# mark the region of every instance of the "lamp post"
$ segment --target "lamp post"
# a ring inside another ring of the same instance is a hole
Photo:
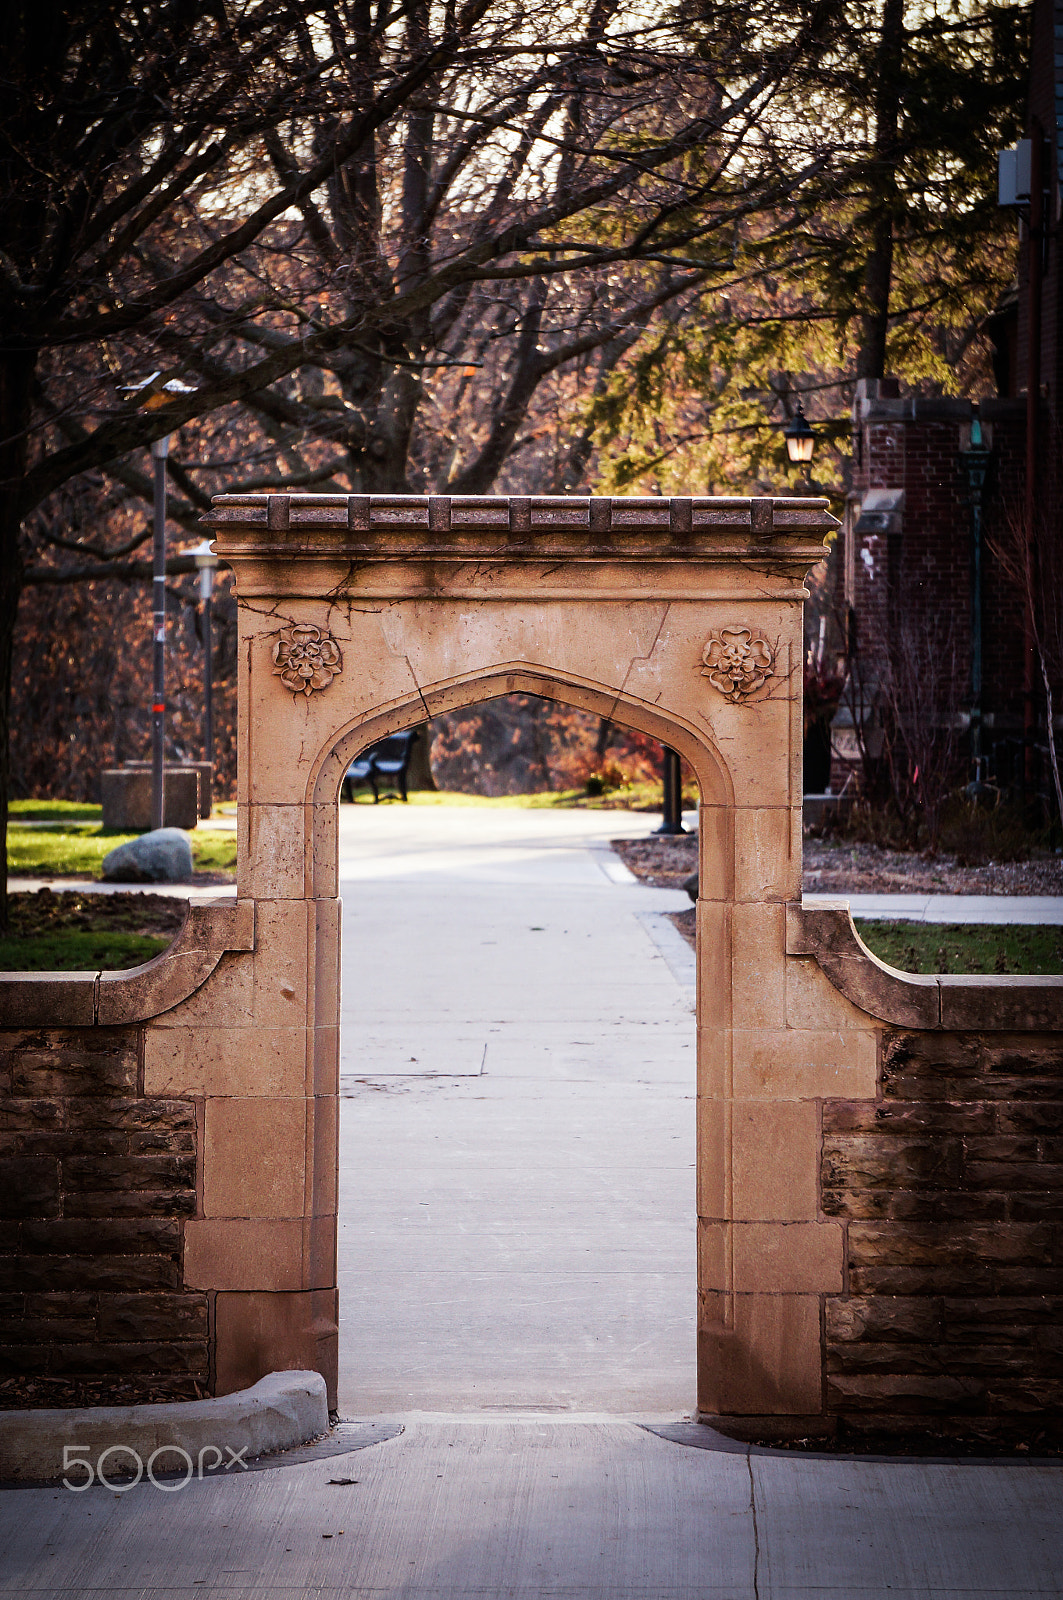
[[[166,465],[171,437],[167,434],[152,441],[150,448],[153,461],[153,577],[152,611],[153,662],[152,725],[152,830],[164,827],[165,717],[166,567]],[[156,372],[139,382],[120,386],[118,391],[123,399],[140,400],[145,410],[158,410],[182,396],[193,392],[192,387],[175,378],[159,383],[160,373]]]
[[[983,691],[983,499],[991,454],[985,443],[980,419],[976,416],[972,419],[969,449],[961,453],[961,469],[965,473],[971,519],[970,608],[971,612],[970,715],[970,746],[974,777],[966,792],[977,800],[983,793],[982,771],[984,763],[982,739]]]
[[[219,565],[219,558],[214,554],[210,541],[206,539],[194,549],[193,554],[199,577],[204,657],[203,744],[204,760],[211,764],[211,784],[213,780],[212,646],[212,603],[214,575]]]
[[[804,479],[806,487],[810,484],[810,466],[816,445],[816,435],[805,415],[802,401],[798,401],[795,413],[787,423],[783,431],[788,457],[792,464],[804,466]]]
[[[672,748],[663,746],[663,814],[662,825],[654,832],[667,836],[681,835],[686,832],[682,824],[682,803],[681,766],[679,754]]]
[[[165,678],[166,608],[166,465],[171,438],[167,435],[152,441],[151,448],[154,468],[152,618],[153,640],[152,740],[152,829],[164,828]]]

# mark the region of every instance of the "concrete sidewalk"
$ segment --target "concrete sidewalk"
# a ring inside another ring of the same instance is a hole
[[[807,906],[847,900],[853,919],[899,919],[938,924],[994,924],[1063,925],[1063,896],[1043,896],[888,894],[832,894],[804,893],[802,903]]]
[[[619,833],[649,832],[658,819],[603,813],[347,807],[341,813],[341,892],[344,900],[340,1246],[341,1412],[358,1415],[519,1407],[684,1414],[694,1404],[694,972],[692,954],[663,913],[689,904],[682,892],[637,886],[605,843]]]
[[[1028,1599],[1060,1595],[1063,1569],[1060,1505],[1063,1471],[1057,1464],[874,1462],[693,1449],[665,1440],[626,1420],[508,1422],[452,1418],[414,1421],[400,1437],[350,1455],[162,1492],[144,1483],[121,1495],[97,1488],[78,1494],[59,1489],[12,1491],[0,1496],[0,1593],[49,1600],[96,1596],[181,1600],[203,1595],[329,1600],[501,1600],[816,1600]]]

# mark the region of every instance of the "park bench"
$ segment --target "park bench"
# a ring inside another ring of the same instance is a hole
[[[368,785],[372,790],[375,804],[382,798],[382,790],[390,781],[391,797],[407,801],[407,779],[414,744],[420,733],[419,728],[392,735],[369,747],[349,765],[340,790],[344,797],[353,802],[355,787]]]

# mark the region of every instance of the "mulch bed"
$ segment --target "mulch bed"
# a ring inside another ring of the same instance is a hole
[[[866,893],[908,893],[986,895],[1063,895],[1063,857],[1043,857],[1023,862],[989,863],[979,866],[959,866],[953,857],[942,855],[932,859],[919,854],[885,850],[874,845],[806,838],[803,849],[805,892],[847,894]],[[611,841],[613,847],[630,870],[648,886],[680,888],[697,866],[697,835]]]
[[[54,892],[46,886],[33,893],[16,892],[9,897],[10,934],[17,937],[30,937],[70,931],[127,933],[141,935],[175,935],[184,923],[188,901],[178,897],[136,892],[111,893],[67,891]]]

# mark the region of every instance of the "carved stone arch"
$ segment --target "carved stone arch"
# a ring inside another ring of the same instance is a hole
[[[197,1280],[216,1289],[217,1370],[222,1388],[294,1361],[336,1376],[335,1242],[339,1002],[338,791],[345,767],[361,747],[432,716],[515,690],[556,699],[632,726],[679,750],[700,782],[701,895],[698,903],[699,1397],[703,1411],[802,1413],[819,1409],[821,1294],[840,1272],[841,1236],[815,1212],[815,1102],[790,1088],[777,1100],[748,1085],[750,1052],[767,1059],[785,1032],[786,903],[800,898],[802,582],[833,522],[822,501],[228,496],[216,501],[217,551],[235,570],[241,634],[238,893],[256,906],[255,988],[265,1019],[305,1030],[304,1083],[271,1100],[206,1101],[205,1216],[188,1225]],[[216,1180],[213,1163],[235,1159],[234,1141],[268,1150],[283,1172],[270,1190],[250,1162],[241,1182]],[[736,1087],[735,1039],[742,1040],[743,1086]],[[774,1192],[767,1196],[760,1169],[773,1174]]]
[[[718,817],[717,825],[705,830],[700,868],[702,883],[718,886],[715,893],[726,894],[733,880],[733,788],[727,766],[705,730],[691,726],[685,718],[663,713],[659,708],[590,681],[577,680],[555,668],[538,663],[507,662],[486,674],[469,675],[444,684],[424,685],[418,694],[387,706],[338,733],[336,739],[320,752],[307,777],[307,798],[313,813],[313,849],[307,855],[313,882],[307,886],[312,896],[334,893],[336,845],[333,807],[346,769],[359,752],[383,738],[440,715],[514,692],[535,695],[599,715],[653,737],[677,750],[694,772],[699,788],[699,809],[712,808]]]

